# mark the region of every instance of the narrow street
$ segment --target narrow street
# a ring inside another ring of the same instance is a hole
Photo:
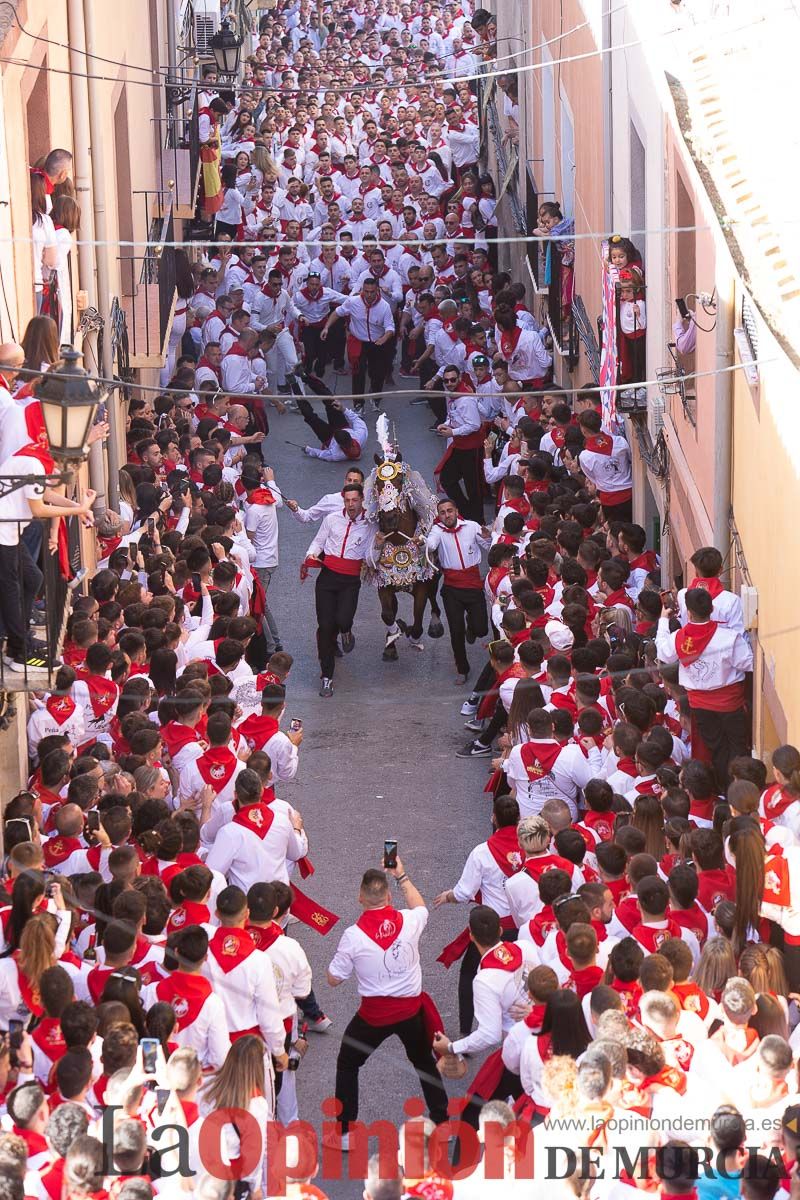
[[[456,759],[455,752],[467,739],[459,709],[466,692],[453,686],[454,671],[448,636],[433,642],[426,637],[424,653],[401,642],[399,663],[382,662],[383,632],[376,593],[364,588],[355,625],[356,648],[337,663],[333,701],[318,698],[319,671],[315,655],[314,581],[299,582],[299,566],[316,527],[298,523],[288,512],[281,513],[280,565],[270,595],[285,647],[296,657],[288,685],[287,717],[302,716],[305,733],[297,781],[279,792],[299,808],[306,821],[316,871],[305,890],[339,914],[342,922],[324,939],[296,923],[292,929],[309,953],[319,1002],[335,1024],[325,1036],[310,1035],[310,1050],[297,1075],[302,1118],[318,1121],[321,1101],[332,1094],[336,1054],[342,1032],[358,1004],[354,982],[332,991],[325,981],[326,969],[343,928],[358,917],[358,883],[363,869],[380,864],[384,837],[397,837],[403,863],[427,900],[456,881],[468,851],[489,833],[490,803],[481,793],[487,774],[487,763]],[[285,440],[303,442],[305,428],[297,414],[271,418],[271,433],[265,449],[283,492],[306,506],[340,484],[347,465],[322,463],[305,458]],[[402,1101],[419,1093],[415,1076],[397,1039],[391,1039],[372,1057],[363,1071],[361,1119],[403,1121]],[[466,925],[467,906],[447,906],[433,911],[421,951],[426,984],[444,1017],[448,1032],[456,1032],[457,966],[447,971],[435,961],[442,947]],[[430,481],[441,448],[429,430],[429,408],[410,405],[403,395],[389,402],[404,457]],[[374,416],[369,416],[370,444],[359,465],[368,472],[375,447]],[[326,1185],[332,1197],[353,1196],[353,1184]],[[484,649],[477,643],[470,654],[475,671],[482,665]],[[400,605],[410,612],[410,597]]]

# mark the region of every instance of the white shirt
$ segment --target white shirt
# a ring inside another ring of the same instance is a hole
[[[367,307],[361,295],[348,297],[337,309],[339,317],[350,317],[350,330],[353,336],[363,342],[375,342],[385,335],[394,333],[394,321],[390,305],[383,299],[379,299],[371,307]]]
[[[17,545],[23,532],[33,518],[29,501],[37,499],[42,501],[44,494],[44,487],[37,483],[31,483],[15,490],[0,499],[0,545],[11,546]],[[39,460],[33,457],[20,455],[13,455],[0,464],[0,475],[30,476],[45,477],[45,469]]]
[[[601,777],[602,762],[599,750],[595,746],[586,758],[579,745],[564,745],[550,772],[535,780],[530,780],[522,759],[522,746],[514,746],[502,765],[510,783],[514,784],[521,817],[539,813],[547,800],[555,798],[563,799],[569,806],[573,820],[577,818],[577,794],[592,779]],[[543,743],[554,744],[556,739],[541,739]]]
[[[724,626],[718,626],[709,643],[700,656],[687,666],[680,662],[675,648],[677,633],[669,633],[669,619],[662,616],[659,620],[656,636],[656,648],[659,659],[668,664],[679,662],[679,683],[690,692],[715,690],[743,680],[746,673],[753,670],[753,655],[750,647],[741,633]]]
[[[232,954],[236,953],[242,930],[230,930],[220,927],[214,934],[203,969],[203,974],[211,983],[215,994],[221,998],[225,1012],[226,1025],[230,1033],[238,1033],[258,1027],[269,1052],[276,1055],[284,1053],[285,1032],[279,1009],[273,964],[265,952],[255,948],[235,966],[225,970],[225,953],[226,935],[232,935]],[[212,948],[212,944],[220,954],[219,959]]]
[[[723,590],[713,599],[711,619],[727,628],[741,633],[745,633],[741,600],[739,596],[729,590]],[[688,614],[685,601],[686,588],[679,590],[677,599],[679,620],[683,626],[688,620]]]
[[[246,892],[256,882],[278,880],[288,884],[287,860],[293,862],[305,856],[308,851],[308,842],[305,833],[296,831],[285,813],[272,809],[273,819],[266,836],[262,838],[242,824],[233,821],[219,829],[206,861],[209,869],[218,871],[228,879],[229,884],[239,886]]]
[[[510,912],[506,891],[507,878],[496,862],[485,841],[474,848],[468,856],[460,877],[452,890],[457,902],[464,903],[472,900],[480,890],[482,903],[489,906],[501,917],[508,916]]]
[[[257,568],[274,567],[278,565],[278,524],[277,511],[283,504],[282,494],[273,480],[268,486],[275,498],[276,504],[245,503],[245,516],[244,523],[246,532],[253,535],[252,540],[256,553],[253,565]]]
[[[461,570],[481,564],[481,548],[488,548],[489,541],[482,536],[480,525],[474,521],[460,520],[453,529],[448,529],[436,521],[427,536],[426,543],[429,554],[436,551],[440,565],[443,569]]]
[[[594,484],[599,493],[611,493],[628,490],[632,485],[631,464],[631,453],[627,442],[623,437],[613,436],[611,453],[607,455],[585,449],[580,452],[578,459],[580,467],[587,479]]]
[[[429,913],[427,907],[399,910],[402,921],[401,931],[386,951],[355,924],[345,929],[329,968],[330,974],[337,979],[346,980],[355,973],[359,994],[363,996],[381,996],[414,997],[420,995],[422,988],[422,975],[419,954],[419,941],[428,921]],[[394,910],[386,908],[387,920],[393,920]]]
[[[208,1068],[218,1068],[223,1065],[230,1049],[230,1041],[224,1007],[221,997],[212,992],[205,1000],[195,1020],[181,1029],[176,1025],[170,1038],[180,1047],[187,1047],[195,1050],[202,1066]],[[160,981],[159,983],[148,985],[142,989],[142,1002],[146,1010],[159,1001],[159,988],[168,981]]]
[[[320,527],[307,552],[309,556],[317,556],[321,554],[354,560],[363,560],[374,541],[377,525],[367,520],[363,512],[352,522],[344,509],[330,513],[324,518]]]
[[[473,998],[477,1028],[466,1037],[453,1042],[453,1051],[458,1054],[465,1053],[477,1053],[498,1045],[502,1040],[503,1034],[509,1031],[514,1023],[509,1011],[515,1004],[529,1002],[525,985],[529,971],[538,964],[538,954],[531,943],[500,943],[484,954],[473,982]],[[513,953],[518,950],[522,953],[519,966],[513,970],[505,970],[485,965],[497,951]]]

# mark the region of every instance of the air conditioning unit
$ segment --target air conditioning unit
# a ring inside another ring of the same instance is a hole
[[[219,29],[221,21],[221,0],[193,0],[194,20],[194,33],[195,47],[198,54],[203,55],[209,54],[208,42]]]

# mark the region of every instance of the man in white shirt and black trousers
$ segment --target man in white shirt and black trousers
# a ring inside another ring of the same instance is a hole
[[[330,314],[320,336],[323,342],[327,341],[330,328],[340,318],[348,317],[350,321],[347,343],[348,356],[353,372],[353,395],[364,397],[368,373],[371,392],[376,393],[373,397],[373,410],[378,411],[385,381],[390,365],[388,345],[394,345],[395,326],[392,311],[388,303],[380,295],[378,282],[369,275],[362,282],[360,295],[350,296]],[[364,403],[363,399],[354,401],[355,411],[363,411]]]
[[[342,488],[343,508],[326,516],[310,546],[300,571],[302,581],[307,577],[309,568],[321,568],[316,584],[317,640],[322,682],[319,694],[325,698],[331,698],[337,636],[341,633],[341,647],[346,654],[353,649],[355,642],[352,629],[359,598],[362,562],[374,541],[377,525],[368,521],[363,511],[363,486],[353,483]]]
[[[360,1008],[344,1032],[336,1066],[335,1096],[341,1103],[341,1138],[337,1133],[329,1144],[349,1150],[348,1129],[358,1116],[358,1074],[362,1065],[389,1036],[397,1035],[417,1073],[432,1121],[439,1124],[447,1118],[447,1096],[436,1067],[430,1043],[437,1030],[428,1028],[431,1021],[438,1024],[429,998],[423,993],[419,943],[429,917],[425,901],[408,876],[399,857],[394,868],[367,870],[362,878],[358,901],[364,910],[359,920],[345,931],[327,972],[329,986],[338,987],[355,973],[361,1000]],[[393,905],[387,875],[393,876],[406,906],[399,911]]]
[[[443,572],[442,599],[447,619],[457,672],[456,684],[466,684],[470,671],[466,650],[466,641],[471,644],[488,634],[488,620],[485,594],[480,569],[482,548],[489,549],[490,533],[476,522],[461,519],[455,504],[451,499],[439,501],[437,508],[437,519],[426,538],[428,554],[435,552]]]
[[[448,439],[447,449],[435,470],[444,491],[456,505],[460,514],[466,518],[481,522],[483,518],[482,478],[483,460],[483,448],[482,419],[474,391],[468,377],[462,378],[460,367],[448,364],[442,372],[446,399],[446,421],[438,426],[439,435]]]

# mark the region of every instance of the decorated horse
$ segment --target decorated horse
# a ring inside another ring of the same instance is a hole
[[[381,605],[381,617],[388,630],[382,658],[386,661],[398,660],[397,642],[403,633],[415,648],[422,650],[423,623],[427,602],[432,608],[427,633],[432,638],[443,637],[444,630],[436,597],[438,573],[427,557],[425,539],[436,517],[436,502],[422,476],[403,461],[399,450],[390,438],[388,418],[382,413],[375,425],[381,452],[375,455],[376,466],[365,483],[365,511],[368,518],[377,522],[379,529],[375,561],[364,563],[363,579],[377,587]],[[413,622],[410,626],[398,617],[398,595],[402,591],[413,596]]]

